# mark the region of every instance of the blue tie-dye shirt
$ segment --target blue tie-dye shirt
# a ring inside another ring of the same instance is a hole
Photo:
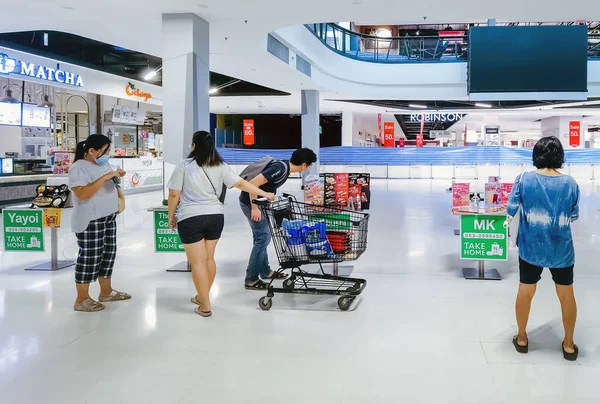
[[[571,229],[570,224],[579,218],[579,201],[580,195],[579,186],[571,176],[547,176],[534,172],[527,172],[517,178],[508,202],[507,215],[513,216],[521,209],[517,243],[519,250],[519,256],[525,261],[532,265],[546,268],[564,268],[574,265],[575,256]]]

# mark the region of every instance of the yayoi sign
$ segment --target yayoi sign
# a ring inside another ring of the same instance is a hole
[[[455,122],[461,120],[465,114],[459,113],[427,113],[425,114],[410,114],[410,118],[409,118],[411,122],[420,122],[424,120],[426,122],[437,122],[435,121],[444,122]]]
[[[0,52],[0,74],[7,75],[14,74],[51,82],[69,85],[76,87],[84,87],[84,82],[81,75],[61,69],[60,69],[58,63],[56,68],[53,68],[24,61],[9,57],[9,55]]]
[[[43,212],[40,210],[9,210],[5,209],[3,212],[4,238],[5,251],[44,251],[43,222]]]

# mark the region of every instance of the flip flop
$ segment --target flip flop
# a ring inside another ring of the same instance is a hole
[[[196,314],[200,315],[202,317],[206,318],[212,316],[212,311],[205,312],[200,310],[200,308],[199,306],[195,308],[195,310]]]
[[[278,271],[273,271],[273,274],[270,276],[263,278],[264,280],[281,279],[287,279],[288,277],[288,275],[282,272]]]
[[[513,339],[513,344],[517,352],[521,353],[522,354],[527,354],[528,352],[528,343],[527,341],[527,345],[523,346],[518,344],[518,336],[514,336]]]
[[[576,361],[578,357],[579,350],[577,345],[574,345],[574,351],[573,353],[569,353],[565,351],[564,345],[564,341],[563,340],[562,346],[563,356],[565,360],[570,361]]]
[[[268,289],[268,284],[259,280],[255,283],[251,285],[247,284],[244,285],[245,289],[248,290],[252,290],[263,291]]]
[[[199,300],[197,295],[193,297],[190,300],[192,303],[199,306],[201,304]]]

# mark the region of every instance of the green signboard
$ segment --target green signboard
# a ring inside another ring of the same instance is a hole
[[[27,210],[3,210],[4,244],[6,251],[44,251],[43,220],[43,210],[38,210],[29,209]]]
[[[154,224],[155,246],[155,252],[184,252],[184,248],[177,231],[169,228],[168,217],[167,211],[154,211]]]
[[[507,216],[501,215],[461,215],[461,259],[472,260],[487,260],[504,261],[508,259],[508,230],[503,226]]]

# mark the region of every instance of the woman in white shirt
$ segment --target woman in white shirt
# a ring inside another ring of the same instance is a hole
[[[176,167],[168,185],[169,189],[168,210],[170,228],[177,228],[192,270],[192,275],[197,295],[190,300],[197,305],[195,312],[204,318],[212,316],[209,294],[216,275],[216,264],[214,260],[214,253],[224,226],[223,204],[220,199],[225,187],[230,188],[235,187],[247,192],[273,200],[275,195],[262,190],[239,177],[223,160],[215,148],[214,138],[205,130],[194,133],[190,155]]]

